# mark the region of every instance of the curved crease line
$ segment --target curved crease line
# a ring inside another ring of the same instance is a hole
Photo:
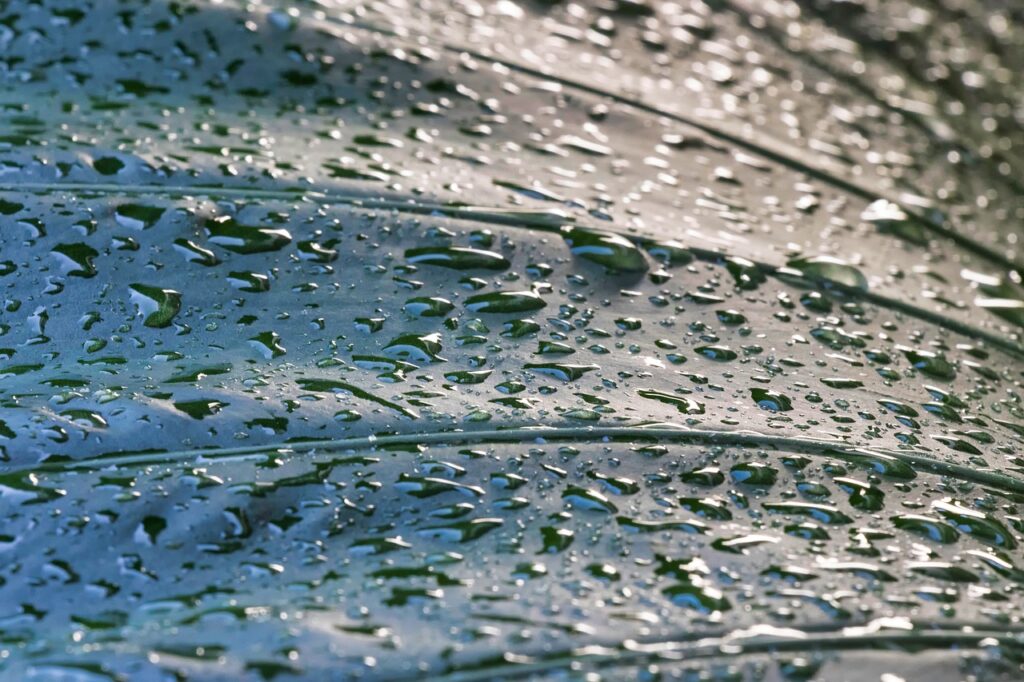
[[[853,446],[843,442],[772,435],[755,432],[706,429],[688,429],[659,423],[655,426],[593,427],[515,427],[497,430],[387,434],[289,443],[285,442],[205,450],[199,449],[102,456],[78,460],[57,461],[0,469],[4,473],[30,472],[37,473],[103,469],[109,467],[132,466],[226,459],[249,456],[261,456],[280,451],[312,454],[317,451],[374,450],[407,445],[439,445],[558,441],[592,442],[622,438],[658,440],[690,444],[768,447],[819,456],[861,460],[865,454],[886,455],[922,471],[972,482],[1013,493],[1024,494],[1024,480],[994,471],[988,471],[943,461],[918,453]]]
[[[687,126],[787,167],[807,174],[835,187],[869,201],[883,199],[898,204],[906,214],[927,229],[955,243],[965,249],[1011,270],[1024,270],[1024,265],[986,245],[953,229],[905,204],[898,196],[883,188],[841,176],[849,174],[846,168],[831,162],[817,162],[805,157],[801,150],[783,141],[762,133],[758,134],[757,139],[750,139],[738,126],[723,122],[712,122],[673,110],[597,85],[555,74],[495,55],[479,51],[467,46],[443,42],[439,46],[449,53],[468,55],[473,58],[491,62],[522,74],[542,79],[623,105],[648,114],[666,118]],[[330,24],[372,32],[400,40],[409,41],[411,37],[363,20],[344,21],[327,17]]]
[[[1018,628],[994,629],[989,626],[956,632],[948,630],[914,631],[891,630],[854,634],[839,628],[825,634],[819,634],[810,629],[786,628],[792,631],[794,637],[766,636],[747,641],[726,636],[691,636],[688,641],[662,641],[651,643],[640,643],[629,640],[616,646],[596,648],[585,646],[545,655],[543,659],[520,663],[506,662],[474,669],[452,670],[435,678],[449,682],[467,682],[497,678],[508,679],[540,674],[578,663],[600,667],[635,666],[652,662],[676,663],[683,664],[689,660],[739,656],[759,653],[883,649],[899,646],[932,649],[948,649],[952,655],[966,648],[974,648],[986,638],[1019,637],[1022,631]]]
[[[49,192],[70,191],[177,196],[233,196],[290,200],[301,199],[321,204],[336,203],[367,210],[390,210],[416,215],[440,215],[448,219],[476,221],[513,227],[556,232],[562,224],[577,223],[574,216],[555,210],[519,210],[485,206],[457,206],[434,203],[415,203],[392,199],[374,199],[359,193],[344,194],[336,192],[298,189],[294,190],[261,190],[207,186],[93,184],[89,183],[0,183],[0,191]],[[1024,346],[988,331],[904,301],[853,287],[846,287],[830,280],[803,276],[807,280],[903,313],[972,338],[982,340],[1019,359],[1024,359]],[[707,262],[718,263],[730,254],[710,249],[688,247],[696,257]],[[599,226],[582,225],[616,234],[641,246],[654,244],[657,240]],[[752,260],[769,275],[776,276],[780,266]]]

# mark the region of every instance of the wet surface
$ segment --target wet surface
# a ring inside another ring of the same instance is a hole
[[[982,3],[517,3],[447,4],[11,3],[0,12],[0,67],[7,86],[0,108],[0,586],[0,674],[16,679],[368,679],[604,676],[697,679],[835,679],[857,661],[856,679],[1017,679],[1020,675],[1024,438],[1021,254],[1020,10]]]

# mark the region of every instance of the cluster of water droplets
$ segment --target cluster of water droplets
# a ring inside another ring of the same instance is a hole
[[[1013,85],[1019,32],[994,12],[980,35],[964,20],[968,58],[943,45],[952,8],[903,10],[880,3],[615,2],[523,4],[458,2],[456,13],[412,5],[156,3],[146,5],[13,3],[0,13],[1,75],[20,96],[0,109],[0,508],[0,675],[117,680],[235,676],[386,677],[446,674],[458,679],[626,668],[652,677],[834,679],[842,661],[897,676],[914,668],[876,648],[916,651],[937,667],[990,680],[1019,673],[1024,414],[1021,408],[1023,299],[1017,245],[1022,210],[1013,169],[1021,142],[1001,99]],[[883,26],[911,46],[934,40],[930,59],[961,72],[962,85],[899,50]]]

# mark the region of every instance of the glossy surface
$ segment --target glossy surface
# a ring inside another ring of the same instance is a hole
[[[1024,487],[1020,260],[1021,17],[999,3],[900,2],[487,4],[161,2],[8,3],[0,13],[4,91],[0,125],[0,674],[14,679],[343,679],[553,677],[764,679],[858,679],[1019,679]]]

